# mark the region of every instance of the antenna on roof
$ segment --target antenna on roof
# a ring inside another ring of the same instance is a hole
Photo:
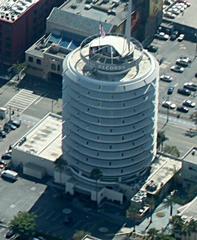
[[[128,11],[126,21],[125,38],[126,36],[129,52],[130,50],[130,44],[131,32],[132,28],[131,30],[132,24],[131,26],[131,21],[132,17],[131,19],[132,11],[132,0],[129,0],[128,7]]]

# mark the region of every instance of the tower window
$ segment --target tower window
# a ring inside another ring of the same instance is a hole
[[[121,173],[125,172],[123,171],[125,170],[121,169]]]
[[[123,135],[122,138],[123,141],[125,139]]]
[[[97,152],[97,156],[99,156],[99,152]]]
[[[124,153],[121,153],[122,158],[124,155]]]
[[[112,132],[112,129],[110,129],[110,132]]]
[[[109,166],[111,166],[111,162],[109,162]]]
[[[110,144],[109,149],[112,149],[112,145],[111,146]]]
[[[90,143],[87,141],[86,144],[87,145]]]

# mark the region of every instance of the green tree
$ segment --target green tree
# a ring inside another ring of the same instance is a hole
[[[98,204],[98,180],[100,180],[102,176],[103,175],[101,170],[98,168],[93,168],[90,174],[90,177],[96,181],[96,204]]]
[[[166,140],[168,140],[168,138],[166,136],[164,131],[158,131],[157,138],[157,149],[161,151],[163,151],[163,145]]]
[[[18,212],[18,214],[10,221],[9,225],[9,229],[13,229],[14,231],[20,235],[20,238],[26,240],[30,237],[31,237],[35,234],[36,228],[36,215],[32,213],[26,212]]]
[[[166,145],[164,148],[164,152],[174,156],[176,157],[180,157],[180,153],[177,147],[175,146]]]
[[[74,240],[82,240],[85,236],[89,234],[89,233],[83,230],[77,230],[74,234],[72,238]]]
[[[155,240],[159,232],[160,231],[154,228],[150,228],[147,233],[148,235],[148,240]]]
[[[172,230],[173,236],[177,237],[177,238],[181,236],[184,226],[184,222],[182,218],[180,217],[182,216],[176,215],[174,216],[173,216],[171,220]]]
[[[136,203],[134,203],[132,202],[126,212],[126,217],[131,220],[133,221],[134,225],[134,230],[135,232],[135,228],[139,212],[140,207],[141,206]]]

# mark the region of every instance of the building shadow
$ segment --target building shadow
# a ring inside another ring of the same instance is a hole
[[[42,79],[35,77],[27,75],[17,84],[17,88],[27,89],[28,90],[33,91],[34,94],[47,97],[56,100],[62,97],[62,81],[56,81],[52,82],[52,80],[46,81]]]

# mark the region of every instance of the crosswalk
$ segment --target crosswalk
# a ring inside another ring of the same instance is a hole
[[[21,113],[23,112],[39,98],[40,96],[33,93],[34,92],[29,90],[23,89],[22,89],[6,103],[5,107],[14,111],[18,111],[16,112]]]

